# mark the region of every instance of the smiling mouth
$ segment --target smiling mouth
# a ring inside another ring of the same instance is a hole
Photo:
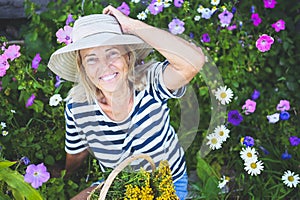
[[[101,76],[100,79],[104,81],[109,81],[115,78],[118,74],[118,72],[115,72],[115,73],[107,75]]]

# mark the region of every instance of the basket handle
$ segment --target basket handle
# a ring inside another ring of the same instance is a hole
[[[117,175],[133,161],[142,158],[146,160],[151,164],[152,171],[153,173],[156,169],[155,163],[154,162],[151,157],[145,154],[141,154],[137,155],[133,155],[129,157],[119,164],[110,174],[106,180],[100,192],[100,196],[99,196],[98,200],[105,200],[105,198],[110,187],[113,181]]]

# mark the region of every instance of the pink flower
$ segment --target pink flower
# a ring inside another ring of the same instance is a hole
[[[279,32],[281,30],[285,30],[285,21],[281,19],[276,22],[277,23],[272,24],[272,27],[276,30],[274,31]]]
[[[124,14],[124,15],[128,16],[130,13],[130,7],[124,2],[121,4],[122,5],[116,8]]]
[[[35,96],[33,93],[28,99],[26,103],[26,108],[32,106],[34,102]]]
[[[267,8],[275,8],[276,3],[277,4],[276,0],[263,0],[264,2],[264,7]]]
[[[232,31],[233,30],[237,28],[236,24],[230,26],[228,26],[227,29],[228,30]]]
[[[184,2],[184,0],[174,0],[174,6],[179,8],[180,6],[181,8]]]
[[[228,24],[230,24],[233,17],[233,14],[227,10],[223,11],[220,15],[219,13],[218,17],[220,20],[221,25],[222,27],[226,27],[230,25]]]
[[[245,103],[242,107],[243,110],[245,110],[245,114],[247,115],[254,112],[256,109],[256,102],[250,99],[247,99]]]
[[[259,51],[264,52],[269,51],[271,47],[271,45],[274,43],[274,39],[272,37],[265,34],[261,35],[263,36],[260,36],[256,42],[256,47],[257,47]]]
[[[161,4],[156,1],[157,0],[151,0],[153,1],[149,4],[148,9],[152,15],[156,15],[163,11],[164,5],[165,4]]]
[[[71,33],[73,28],[67,25],[62,29],[61,27],[56,33],[57,39],[57,41],[60,43],[65,43],[67,45],[71,43],[72,42],[71,37]]]
[[[185,29],[184,24],[186,24],[182,21],[178,19],[175,18],[168,24],[169,30],[172,34],[181,34],[183,33]]]
[[[9,64],[7,60],[7,58],[5,54],[1,54],[3,55],[0,55],[0,77],[3,77],[6,73],[7,69],[9,68]]]
[[[6,55],[7,59],[10,59],[12,61],[16,58],[20,56],[21,55],[19,51],[20,50],[20,46],[18,45],[11,45],[5,50],[4,54]]]
[[[24,175],[24,180],[29,183],[31,183],[31,186],[36,189],[40,187],[43,183],[48,181],[50,177],[50,173],[48,172],[46,166],[43,164],[45,163],[43,163],[36,165],[32,164],[27,166],[25,177]]]
[[[261,18],[260,18],[258,13],[254,13],[251,15],[251,19],[253,22],[254,26],[258,26],[262,21]]]
[[[37,54],[36,55],[33,59],[32,62],[32,68],[36,70],[38,67],[41,60],[40,54],[39,53]]]
[[[290,102],[286,100],[280,100],[280,102],[277,106],[276,109],[279,111],[285,111],[290,109]]]

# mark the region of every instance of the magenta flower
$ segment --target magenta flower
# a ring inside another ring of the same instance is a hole
[[[124,15],[128,16],[130,13],[130,7],[124,2],[121,4],[122,5],[116,8],[124,14]]]
[[[158,1],[154,0],[149,4],[148,9],[152,15],[156,15],[163,11],[164,5],[162,4],[157,3],[157,2]]]
[[[16,58],[20,56],[21,55],[19,51],[20,50],[20,46],[18,45],[11,45],[5,50],[4,54],[6,55],[7,59],[10,59],[12,61]]]
[[[280,100],[280,101],[276,108],[278,111],[285,111],[290,109],[290,102],[286,100]]]
[[[1,54],[3,55],[0,55],[0,77],[3,77],[6,73],[7,69],[9,68],[9,64],[7,60],[7,58],[5,54]]]
[[[50,177],[50,173],[47,170],[47,169],[43,163],[36,165],[32,164],[27,167],[25,177],[24,175],[24,180],[29,183],[31,183],[32,187],[37,189],[38,188],[41,186],[42,186],[43,183],[48,181]]]
[[[33,93],[28,99],[26,103],[26,108],[32,106],[34,102],[35,98],[35,96]]]
[[[243,120],[243,118],[241,114],[236,110],[232,110],[228,112],[228,122],[235,126],[238,126]]]
[[[73,19],[73,18],[72,14],[69,14],[66,21],[66,25],[68,25],[76,20]]]
[[[205,43],[209,43],[210,41],[210,37],[208,33],[204,33],[201,38],[201,41]]]
[[[174,6],[179,8],[180,6],[181,8],[184,2],[184,0],[174,0]]]
[[[277,23],[272,24],[272,27],[276,30],[274,31],[279,32],[281,30],[285,30],[285,21],[281,19],[276,22]]]
[[[256,42],[256,47],[257,47],[259,51],[264,52],[269,51],[271,47],[271,45],[274,43],[274,39],[272,37],[265,34],[261,35],[263,36],[260,36]]]
[[[242,107],[243,110],[245,110],[245,114],[247,115],[254,112],[256,109],[256,102],[249,99],[247,99],[245,103]]]
[[[178,19],[174,19],[168,24],[169,30],[171,33],[176,35],[177,34],[182,34],[184,31],[185,30],[184,25],[185,23],[182,21]]]
[[[276,3],[277,4],[276,0],[263,0],[264,2],[264,7],[267,8],[275,8]]]
[[[262,22],[261,18],[260,18],[258,13],[253,13],[251,16],[251,20],[253,21],[253,25],[256,26],[257,26]]]
[[[60,43],[65,43],[67,45],[71,43],[72,42],[71,37],[71,33],[73,28],[67,25],[62,29],[61,27],[56,33],[57,39],[57,41]]]
[[[37,54],[36,54],[32,61],[32,68],[36,70],[38,67],[41,60],[42,60],[39,53]]]
[[[228,24],[230,24],[233,17],[233,14],[227,10],[225,10],[220,14],[219,13],[218,17],[220,20],[221,25],[222,27],[226,27],[230,25]]]
[[[228,26],[227,29],[228,30],[232,31],[233,30],[237,28],[236,24],[230,26]]]

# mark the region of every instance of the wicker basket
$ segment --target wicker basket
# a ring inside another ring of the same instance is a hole
[[[145,154],[142,154],[138,155],[133,155],[126,159],[121,163],[111,172],[106,180],[93,189],[87,199],[88,200],[90,200],[92,196],[95,191],[100,190],[100,195],[98,199],[99,200],[105,200],[107,193],[111,185],[118,174],[135,160],[140,159],[144,159],[148,161],[151,165],[152,171],[153,173],[156,169],[156,167],[154,162],[151,157]]]

